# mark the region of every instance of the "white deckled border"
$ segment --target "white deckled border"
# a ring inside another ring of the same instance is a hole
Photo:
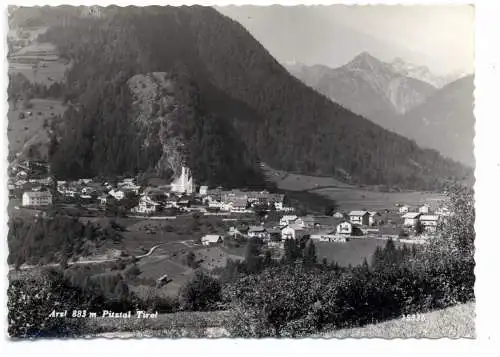
[[[146,339],[142,340],[112,341],[103,339],[87,341],[47,341],[14,343],[5,341],[6,331],[6,308],[7,268],[6,217],[7,195],[6,185],[7,157],[7,120],[2,120],[1,152],[0,199],[3,240],[2,285],[1,304],[3,315],[1,319],[4,335],[3,343],[7,343],[6,348],[2,348],[3,355],[43,356],[66,355],[100,356],[107,354],[118,356],[130,355],[143,356],[147,354],[188,356],[195,355],[277,356],[366,355],[372,356],[380,353],[398,355],[437,355],[450,356],[465,355],[469,357],[491,351],[492,343],[498,335],[498,297],[495,292],[498,281],[498,242],[500,238],[496,229],[498,206],[500,199],[500,157],[499,116],[500,92],[495,85],[500,83],[500,2],[496,0],[431,0],[411,1],[399,0],[371,1],[318,1],[308,2],[288,0],[218,1],[147,1],[128,1],[124,0],[110,1],[62,1],[10,0],[11,5],[107,5],[190,5],[194,4],[213,5],[244,4],[261,5],[280,4],[284,5],[317,4],[327,5],[337,3],[356,5],[374,4],[403,5],[439,4],[443,5],[476,3],[476,62],[475,93],[476,137],[475,141],[476,169],[476,253],[477,341],[423,340],[344,340],[340,341],[318,340],[274,341],[269,339],[260,341],[226,340],[206,341]],[[7,26],[6,19],[6,4],[2,4],[3,45],[2,50],[3,65],[2,88],[6,94],[7,82],[6,39]],[[1,113],[6,118],[6,96],[0,103]]]

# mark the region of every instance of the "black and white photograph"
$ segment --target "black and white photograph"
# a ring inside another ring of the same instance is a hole
[[[7,117],[8,159],[6,223],[6,338],[16,341],[73,338],[304,338],[432,338],[477,339],[475,281],[475,196],[474,35],[475,7],[467,4],[369,6],[336,4],[325,6],[204,6],[74,6],[9,6],[7,13]]]

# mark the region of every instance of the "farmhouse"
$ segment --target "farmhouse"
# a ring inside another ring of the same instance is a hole
[[[23,193],[22,200],[22,205],[25,206],[44,206],[51,205],[52,203],[52,194],[48,191],[40,191],[36,192],[32,191],[28,191]]]
[[[201,240],[202,244],[206,246],[222,243],[223,239],[221,235],[206,235],[201,238]]]
[[[408,212],[401,217],[404,219],[404,223],[402,224],[406,227],[416,228],[414,227],[416,227],[419,221],[419,217],[423,214],[416,212]]]
[[[432,233],[436,232],[438,224],[439,218],[439,216],[435,215],[424,215],[420,216],[420,221],[422,225],[424,231],[428,233]]]
[[[365,226],[369,225],[369,213],[366,211],[351,211],[349,214],[349,219],[352,224],[355,224]]]
[[[284,215],[280,220],[280,226],[286,226],[290,224],[295,222],[298,218],[296,215]]]
[[[346,222],[342,222],[337,225],[336,230],[337,234],[341,235],[345,235],[349,236],[352,234],[353,230],[353,224],[349,222],[345,221]]]
[[[146,214],[150,214],[156,212],[160,204],[152,200],[150,197],[146,196],[142,196],[139,201],[139,202],[138,206],[134,207],[132,210],[137,213]]]
[[[264,226],[251,226],[248,231],[248,237],[251,238],[259,238],[265,240],[269,239],[269,234]]]

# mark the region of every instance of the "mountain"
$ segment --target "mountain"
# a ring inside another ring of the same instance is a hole
[[[430,84],[439,89],[452,82],[460,78],[465,76],[465,74],[461,72],[452,73],[448,75],[442,76],[436,75],[431,72],[426,66],[420,66],[405,62],[402,58],[398,57],[393,60],[394,61],[389,64],[395,72],[407,77],[414,78],[419,80]]]
[[[431,85],[418,79],[407,76],[395,70],[393,65],[381,61],[365,52],[360,54],[344,66],[334,69],[323,66],[314,66],[310,67],[298,65],[288,67],[289,72],[308,85],[332,100],[388,129],[394,129],[394,120],[400,115],[420,104],[437,89]]]
[[[450,160],[442,158],[435,150],[423,150],[410,140],[390,132],[333,102],[291,76],[242,26],[208,7],[154,7],[107,7],[100,18],[81,17],[65,25],[50,27],[40,40],[54,43],[63,57],[73,61],[64,84],[64,99],[70,106],[65,115],[66,123],[53,140],[52,167],[58,176],[117,175],[125,172],[154,171],[166,175],[177,170],[179,160],[188,163],[199,183],[240,185],[257,184],[261,178],[256,162],[263,162],[278,169],[338,177],[353,183],[375,184],[424,189],[439,188],[441,184],[471,174],[470,170]]]
[[[473,112],[474,100],[473,96],[474,86],[474,77],[470,75],[450,83],[430,97],[423,103],[409,111],[398,121],[402,124],[396,130],[403,135],[416,140],[421,146],[435,149],[446,156],[470,166],[474,167],[473,141],[475,120]]]

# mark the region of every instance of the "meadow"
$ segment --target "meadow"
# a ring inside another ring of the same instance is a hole
[[[38,146],[39,153],[43,156],[47,157],[47,148],[49,141],[48,125],[51,119],[58,116],[62,116],[66,108],[60,100],[42,99],[30,99],[31,108],[24,108],[21,102],[17,104],[15,110],[11,104],[8,113],[8,129],[9,151],[15,155],[19,156],[33,146]],[[45,122],[48,127],[43,127]],[[24,114],[24,119],[21,118]]]

